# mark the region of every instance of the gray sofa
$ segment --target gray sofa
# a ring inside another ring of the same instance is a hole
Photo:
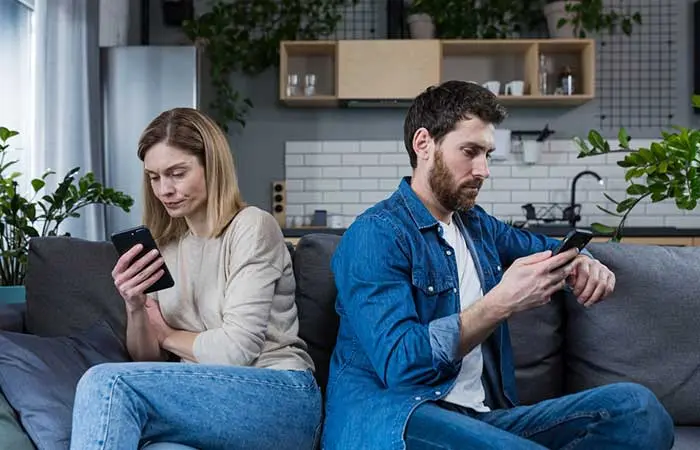
[[[612,298],[587,311],[562,292],[546,306],[515,316],[510,322],[516,362],[516,373],[521,402],[527,404],[596,386],[623,380],[642,383],[656,393],[677,423],[675,450],[700,450],[700,326],[700,249],[622,244],[590,244],[590,251],[617,274],[618,284]],[[31,448],[16,434],[24,432],[39,449],[66,449],[69,437],[71,397],[78,376],[91,365],[106,360],[127,360],[124,347],[125,320],[122,303],[109,275],[117,256],[109,243],[62,238],[39,238],[31,242],[26,307],[0,307],[0,328],[13,331],[0,333],[0,386],[12,408],[4,417],[0,400],[0,449],[3,445],[2,427],[15,420],[15,449]],[[335,288],[328,263],[340,237],[316,233],[302,238],[293,251],[301,333],[317,366],[317,378],[323,387],[327,378],[328,362],[334,345],[337,321],[334,311]],[[22,383],[11,381],[22,375]]]

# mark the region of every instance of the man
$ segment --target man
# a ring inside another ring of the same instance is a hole
[[[396,192],[358,217],[344,235],[333,258],[332,266],[338,291],[336,307],[340,320],[338,339],[331,362],[323,443],[323,449],[561,449],[669,449],[673,441],[673,426],[669,415],[649,390],[632,382],[610,385],[529,406],[518,406],[512,354],[506,320],[512,315],[547,303],[552,294],[568,285],[584,307],[594,305],[613,291],[616,279],[610,270],[592,257],[573,250],[552,257],[551,251],[560,241],[507,226],[476,205],[477,193],[489,175],[488,160],[494,146],[494,127],[504,119],[505,111],[489,91],[474,83],[449,81],[420,93],[406,115],[404,137],[414,175],[402,180]]]

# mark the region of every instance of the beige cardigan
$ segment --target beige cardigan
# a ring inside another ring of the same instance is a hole
[[[250,206],[242,209],[219,238],[204,238],[188,233],[180,239],[162,248],[164,259],[175,280],[175,287],[158,292],[154,297],[159,301],[164,318],[171,327],[199,333],[194,344],[194,355],[199,363],[250,366],[265,368],[305,370],[314,367],[303,342],[298,336],[298,320],[295,299],[295,283],[290,255],[278,224],[270,214],[256,207]]]

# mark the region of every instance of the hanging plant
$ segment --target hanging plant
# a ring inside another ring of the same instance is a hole
[[[231,74],[236,73],[255,75],[278,65],[280,42],[286,40],[315,40],[332,34],[342,17],[342,9],[355,4],[360,0],[237,0],[231,1],[217,0],[212,2],[210,11],[183,23],[183,30],[190,40],[202,49],[210,63],[210,79],[217,95],[211,105],[214,117],[226,132],[232,122],[245,128],[247,114],[253,106],[252,102],[231,84]]]

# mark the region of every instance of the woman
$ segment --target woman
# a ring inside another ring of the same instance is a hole
[[[290,256],[275,218],[260,209],[244,205],[237,184],[233,160],[226,138],[213,121],[194,109],[178,108],[162,113],[142,132],[137,153],[144,164],[144,221],[158,243],[162,255],[153,254],[134,261],[141,248],[136,246],[118,260],[111,275],[127,306],[127,349],[135,362],[97,365],[86,372],[78,384],[73,417],[72,449],[135,449],[145,445],[161,448],[188,446],[205,449],[312,449],[318,439],[321,417],[321,394],[312,374],[313,366],[303,341],[297,336],[298,321],[294,298],[295,287]],[[164,261],[175,279],[175,286],[148,296],[143,292],[162,275]],[[175,355],[182,363],[164,362]]]

